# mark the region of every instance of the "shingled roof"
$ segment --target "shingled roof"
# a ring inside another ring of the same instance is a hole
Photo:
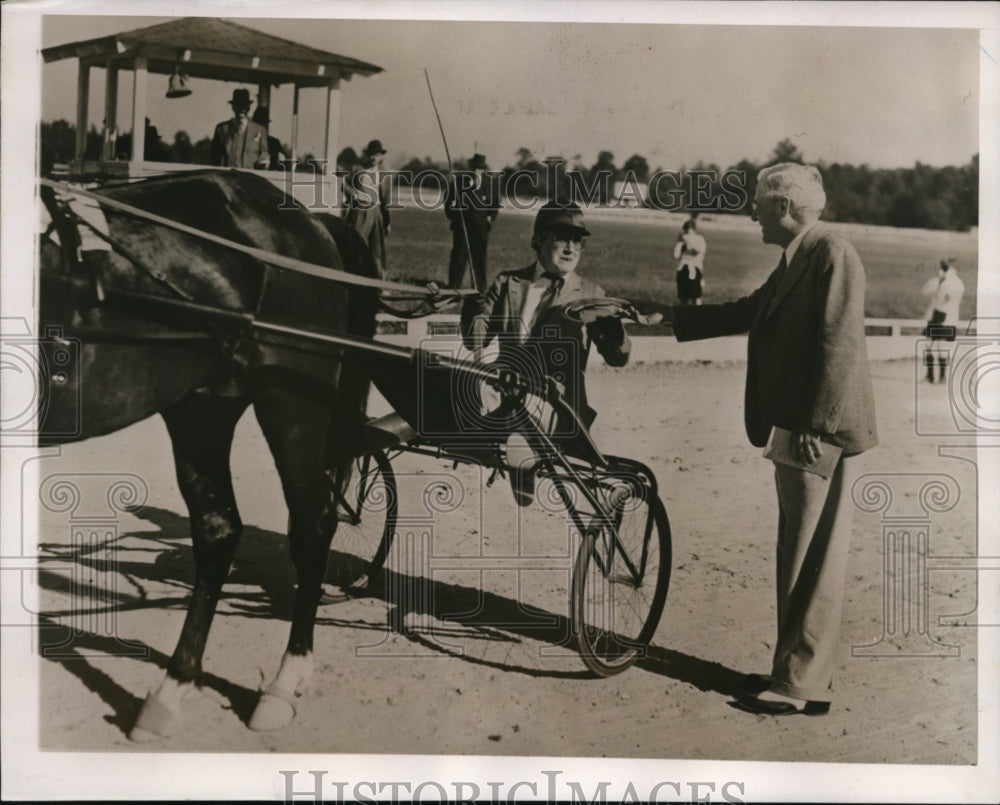
[[[147,70],[151,73],[171,74],[180,59],[184,73],[192,77],[251,83],[268,83],[275,85],[294,82],[302,86],[327,86],[340,78],[348,79],[355,74],[368,76],[382,72],[382,68],[363,61],[313,48],[218,18],[188,17],[152,26],[89,40],[50,47],[41,52],[46,63],[68,58],[79,58],[82,64],[102,67],[110,63],[128,69],[139,56],[147,58]]]

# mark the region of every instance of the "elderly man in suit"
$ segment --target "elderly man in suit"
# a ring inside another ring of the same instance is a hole
[[[266,168],[270,159],[268,151],[267,134],[266,128],[248,118],[252,103],[248,89],[239,88],[234,90],[230,104],[233,110],[233,118],[222,122],[217,125],[214,132],[210,152],[210,161],[212,165],[236,168]]]
[[[461,315],[461,332],[465,345],[478,356],[495,338],[500,346],[496,360],[527,375],[552,376],[564,386],[564,398],[584,426],[589,427],[597,413],[588,405],[583,373],[592,342],[610,366],[623,366],[629,361],[631,344],[620,318],[603,315],[586,325],[563,317],[563,311],[570,302],[605,296],[602,287],[576,272],[589,231],[585,228],[583,213],[577,205],[552,201],[542,207],[535,218],[531,243],[537,259],[521,269],[501,272],[484,295],[468,296]],[[577,446],[578,425],[557,415],[552,433],[564,449],[572,453]],[[510,475],[517,503],[527,505],[532,501],[533,483],[531,472],[519,473],[515,467]],[[497,421],[503,424],[506,412],[501,408],[492,412]]]
[[[864,317],[865,271],[853,246],[818,222],[826,198],[818,169],[786,162],[761,170],[752,209],[764,242],[782,247],[781,263],[755,292],[733,303],[672,308],[664,318],[672,320],[678,341],[749,332],[744,424],[752,445],[764,447],[773,427],[790,431],[790,464],[775,460],[774,469],[779,509],[777,544],[777,637],[770,675],[750,675],[733,705],[740,709],[767,715],[805,714],[820,715],[829,711],[837,651],[852,514],[851,487],[859,472],[860,454],[877,444],[873,394],[865,342]],[[843,451],[827,478],[811,471],[824,452],[837,447]]]

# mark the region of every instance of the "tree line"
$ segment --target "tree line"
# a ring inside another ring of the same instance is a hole
[[[642,205],[653,208],[678,209],[677,199],[683,199],[681,210],[749,215],[758,169],[779,161],[807,162],[790,138],[777,143],[768,160],[759,163],[744,158],[729,168],[702,162],[669,171],[669,182],[656,181],[666,173],[662,167],[652,168],[644,156],[634,153],[619,166],[612,151],[600,150],[595,162],[588,166],[578,153],[569,159],[557,155],[538,159],[529,148],[519,148],[512,163],[491,170],[496,185],[541,198],[562,197],[585,190],[588,202],[608,205],[620,200],[620,194],[630,194]],[[827,196],[825,220],[902,227],[964,231],[978,225],[979,161],[978,153],[966,165],[935,167],[918,162],[913,167],[888,169],[841,163],[815,162],[823,175]],[[147,121],[145,151],[147,160],[209,165],[210,137],[194,142],[185,131],[177,131],[172,142],[167,144]],[[42,172],[49,172],[53,164],[71,162],[75,147],[75,127],[63,119],[40,125]],[[413,158],[400,168],[403,176],[415,176],[428,170],[447,174],[448,164],[427,158]],[[101,135],[94,126],[87,133],[85,159],[95,159],[101,154]],[[349,146],[338,155],[338,168],[343,169],[358,159],[355,150]],[[732,177],[741,177],[743,192],[738,204],[732,204]],[[300,158],[295,170],[313,171],[316,164],[309,153]],[[116,151],[123,157],[129,153],[130,135],[119,137]],[[467,169],[469,157],[457,158],[451,166],[456,170]],[[731,203],[712,205],[723,196]],[[698,208],[698,200],[707,201],[707,206]],[[699,194],[690,192],[697,184]]]

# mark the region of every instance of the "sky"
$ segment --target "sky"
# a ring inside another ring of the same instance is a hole
[[[492,169],[515,163],[518,148],[529,148],[537,159],[552,155],[592,165],[601,149],[612,151],[619,166],[632,154],[645,156],[651,168],[678,169],[703,161],[727,168],[743,157],[764,162],[780,139],[791,137],[807,160],[898,167],[966,164],[979,149],[979,69],[986,59],[974,29],[742,25],[303,19],[250,19],[223,13],[238,6],[216,6],[217,16],[308,45],[377,64],[385,73],[342,83],[340,146],[360,148],[373,137],[386,144],[388,167],[398,167],[413,156],[443,162],[445,154],[423,72],[427,70],[453,158],[484,152]],[[195,140],[210,135],[215,123],[227,117],[233,84],[192,80],[193,95],[181,100],[165,100],[166,76],[150,76],[150,117],[166,141],[183,129]],[[165,21],[171,17],[59,16],[43,16],[42,47],[82,40]],[[42,120],[75,118],[76,60],[72,59],[42,67]],[[321,154],[326,92],[308,89],[302,92],[299,151]],[[291,88],[273,91],[271,133],[288,142],[291,129]],[[103,108],[103,70],[92,71],[91,118],[98,126]],[[131,80],[122,74],[119,114],[128,128]]]

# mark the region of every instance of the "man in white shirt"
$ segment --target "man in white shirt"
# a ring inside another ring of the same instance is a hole
[[[676,260],[676,279],[679,304],[689,304],[700,305],[703,291],[704,263],[706,248],[705,238],[697,232],[696,221],[692,218],[684,223],[673,253]]]

